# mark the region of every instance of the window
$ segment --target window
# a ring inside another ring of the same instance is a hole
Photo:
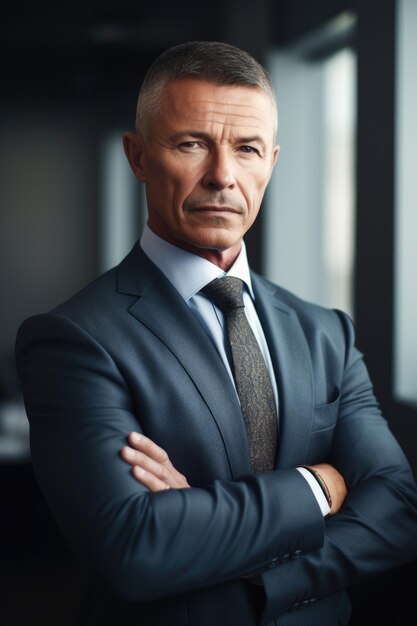
[[[417,5],[414,0],[399,0],[397,1],[396,100],[395,206],[394,325],[394,384],[393,395],[400,401],[417,406],[417,245],[417,187],[416,164],[417,126],[417,61]]]
[[[281,150],[276,169],[271,180],[264,222],[265,255],[264,266],[267,277],[305,298],[319,304],[345,310],[353,317],[353,294],[355,192],[356,80],[356,54],[344,41],[342,46],[326,46],[326,41],[336,42],[335,32],[345,32],[346,26],[352,27],[353,19],[344,17],[313,37],[298,43],[290,49],[280,50],[269,58],[269,68],[277,91],[279,114],[278,142]]]
[[[147,215],[144,185],[139,184],[130,168],[123,149],[123,131],[114,131],[107,135],[102,145],[101,152],[99,176],[100,194],[100,214],[98,222],[99,234],[99,273],[104,272],[119,263],[129,251],[141,234]]]

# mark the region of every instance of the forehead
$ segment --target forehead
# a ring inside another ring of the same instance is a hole
[[[218,124],[273,133],[275,125],[275,109],[271,97],[261,89],[238,85],[218,85],[210,82],[188,78],[184,78],[170,82],[163,91],[159,112],[163,118],[173,124],[193,123],[206,124]]]

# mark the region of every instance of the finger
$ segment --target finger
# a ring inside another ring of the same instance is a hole
[[[186,477],[179,472],[170,464],[169,466],[160,464],[141,452],[126,446],[119,451],[122,459],[131,465],[140,467],[156,477],[172,488],[186,488],[190,487],[186,478]]]
[[[168,482],[171,473],[168,468],[167,468],[142,452],[131,448],[126,445],[120,452],[123,459],[132,466],[138,465],[137,466],[141,467],[151,473],[165,482]]]
[[[134,448],[141,451],[159,463],[165,463],[169,462],[169,457],[165,450],[160,447],[147,437],[141,434],[132,431],[128,437],[129,444]]]
[[[133,476],[153,493],[169,490],[170,486],[166,483],[154,475],[143,468],[135,465],[132,469]]]

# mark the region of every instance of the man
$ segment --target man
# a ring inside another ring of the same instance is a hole
[[[139,95],[136,132],[124,135],[125,152],[136,177],[146,185],[149,219],[140,241],[122,263],[53,311],[27,320],[18,333],[16,353],[31,430],[32,460],[40,486],[62,530],[89,574],[89,586],[79,623],[106,624],[229,626],[347,624],[351,610],[345,588],[412,560],[416,556],[417,492],[407,461],[380,414],[361,354],[355,349],[352,324],[346,315],[306,303],[249,271],[243,237],[255,219],[278,155],[276,101],[268,73],[245,52],[221,43],[195,42],[171,48],[150,67]],[[238,305],[224,307],[224,287],[243,290]]]

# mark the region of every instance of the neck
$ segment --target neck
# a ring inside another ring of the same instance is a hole
[[[174,245],[199,256],[209,261],[221,269],[226,272],[231,268],[239,255],[241,247],[241,243],[239,243],[238,247],[225,250],[204,249],[185,244],[175,243]]]
[[[172,239],[164,234],[163,234],[152,228],[153,232],[161,238],[173,245],[186,251],[199,256],[209,261],[221,269],[226,272],[231,268],[239,255],[241,248],[241,241],[237,242],[234,246],[225,250],[220,250],[205,248],[200,248],[184,242]]]

